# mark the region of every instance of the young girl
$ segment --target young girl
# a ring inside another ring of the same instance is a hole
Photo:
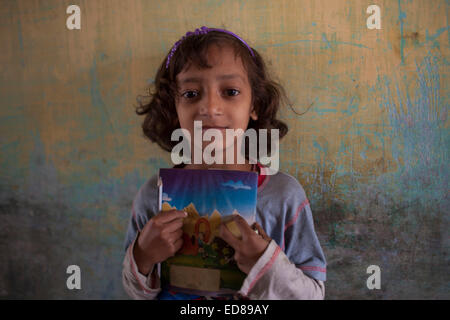
[[[238,36],[226,30],[202,27],[194,32],[189,32],[175,44],[161,65],[155,79],[155,89],[150,104],[139,106],[137,113],[145,116],[143,131],[148,138],[169,152],[179,142],[171,141],[172,132],[179,128],[186,129],[193,137],[194,131],[194,121],[202,121],[203,127],[217,129],[222,132],[227,129],[278,129],[280,138],[287,134],[287,126],[275,118],[283,96],[283,89],[268,77],[265,65],[259,53]],[[254,165],[246,163],[218,164],[208,165],[204,163],[179,166],[188,169],[218,169],[252,171],[259,172],[256,223],[250,227],[243,218],[235,217],[235,221],[241,232],[242,238],[238,239],[222,224],[219,236],[234,248],[236,264],[247,276],[241,288],[234,298],[255,299],[323,299],[326,276],[326,261],[314,229],[311,210],[303,188],[295,178],[280,172],[273,175],[266,174],[268,169],[260,164]],[[164,290],[160,286],[157,265],[178,252],[182,245],[182,221],[186,215],[183,211],[158,212],[157,174],[142,186],[134,200],[125,243],[126,252],[123,264],[123,284],[127,293],[134,299],[205,299],[211,297],[202,297]]]

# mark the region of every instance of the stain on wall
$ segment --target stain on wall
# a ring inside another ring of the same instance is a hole
[[[404,0],[392,1],[287,1],[154,1],[134,0],[58,1],[0,1],[0,33],[3,43],[0,55],[0,257],[0,298],[95,299],[127,299],[121,284],[121,264],[123,257],[123,241],[133,198],[140,186],[161,167],[170,167],[170,156],[145,140],[140,130],[141,119],[134,114],[137,96],[145,93],[166,53],[185,32],[204,25],[230,29],[244,38],[265,57],[274,76],[285,88],[294,106],[281,110],[281,116],[291,129],[282,141],[280,153],[281,169],[296,177],[303,185],[311,202],[317,231],[328,261],[326,299],[449,299],[449,180],[448,155],[450,143],[448,124],[450,39],[448,17],[449,1]],[[80,265],[83,289],[71,291],[66,288],[66,267],[72,264]],[[81,8],[81,30],[68,30],[66,8],[75,3]],[[381,270],[381,290],[369,290],[366,285],[368,265],[379,265]],[[375,3],[381,8],[381,29],[368,30],[366,8]]]

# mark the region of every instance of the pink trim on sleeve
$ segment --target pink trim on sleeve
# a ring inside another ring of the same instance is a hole
[[[284,231],[286,231],[289,227],[295,223],[299,216],[301,211],[303,210],[306,205],[309,205],[309,202],[307,198],[306,200],[302,202],[298,208],[296,213],[293,219],[290,220],[285,226]]]
[[[309,271],[316,271],[324,273],[326,273],[326,268],[315,266],[299,266],[297,265],[296,267],[302,270]]]
[[[281,250],[282,249],[278,246],[277,246],[271,258],[266,264],[259,272],[256,276],[255,278],[250,285],[248,290],[245,296],[247,296],[256,283],[271,267],[275,261]]]
[[[298,208],[295,215],[285,226],[283,234],[282,250],[284,250],[285,246],[285,238],[284,234],[289,227],[295,224],[301,212],[307,204],[308,206],[309,204],[309,203],[308,199],[307,199],[303,201]]]

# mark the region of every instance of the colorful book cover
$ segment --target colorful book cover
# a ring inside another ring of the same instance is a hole
[[[240,231],[236,224],[230,219],[234,214],[238,214],[244,218],[250,226],[255,222],[257,189],[257,174],[252,172],[221,170],[160,169],[160,204],[162,212],[174,209],[187,211],[188,215],[183,221],[183,246],[176,255],[163,262],[161,266],[161,284],[170,290],[201,295],[216,295],[234,293],[240,289],[246,276],[237,266],[233,258],[235,250],[219,237],[219,226],[223,222],[236,237],[240,238]]]

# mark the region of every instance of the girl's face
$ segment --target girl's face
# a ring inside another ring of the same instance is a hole
[[[228,46],[220,47],[213,45],[208,49],[207,56],[208,63],[213,68],[200,69],[193,65],[179,73],[176,78],[179,90],[179,95],[176,100],[176,109],[181,128],[186,129],[194,136],[194,121],[202,121],[203,131],[210,128],[219,129],[225,139],[225,129],[247,129],[250,117],[255,120],[258,118],[251,105],[252,98],[250,85],[247,74],[240,57],[235,57],[234,49]],[[224,148],[229,147],[230,141],[223,143]],[[203,148],[207,145],[212,142],[203,142]]]

